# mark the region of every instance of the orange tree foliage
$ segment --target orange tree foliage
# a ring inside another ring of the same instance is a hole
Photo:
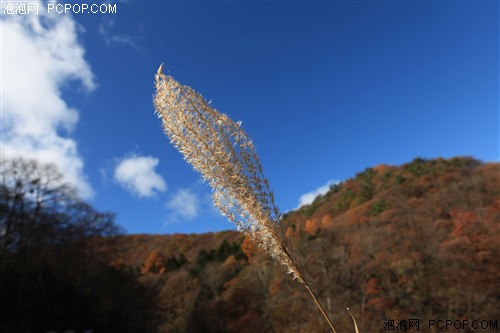
[[[499,320],[500,314],[500,164],[488,164],[466,157],[461,158],[425,160],[420,158],[399,167],[383,165],[368,169],[335,186],[312,203],[286,215],[287,231],[315,290],[340,331],[352,331],[352,324],[342,304],[347,304],[356,317],[362,332],[384,332],[384,318],[402,319],[419,318],[422,324],[428,319],[476,319]],[[328,330],[299,285],[287,278],[282,270],[235,231],[214,234],[153,236],[149,235],[122,236],[122,251],[116,258],[133,270],[142,267],[147,271],[160,255],[164,262],[184,255],[184,263],[154,274],[137,275],[137,279],[160,292],[161,304],[160,312],[164,314],[160,332],[324,332]]]

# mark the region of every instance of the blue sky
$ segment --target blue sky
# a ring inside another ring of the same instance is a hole
[[[116,3],[116,14],[47,13],[47,2],[39,2],[39,15],[2,15],[2,158],[18,154],[56,163],[85,198],[98,209],[117,212],[117,222],[130,233],[207,232],[234,228],[211,205],[210,190],[170,144],[154,114],[152,102],[154,74],[162,62],[169,74],[203,94],[219,110],[238,120],[253,139],[281,211],[286,212],[311,199],[333,182],[345,180],[368,167],[380,164],[403,164],[418,156],[428,158],[469,155],[484,161],[499,161],[499,3],[494,1],[462,2],[375,1],[269,2],[128,1]]]

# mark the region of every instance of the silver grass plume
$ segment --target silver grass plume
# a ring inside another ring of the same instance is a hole
[[[155,78],[157,93],[154,100],[157,115],[162,121],[163,128],[173,145],[184,155],[184,159],[192,165],[212,187],[214,205],[247,236],[260,247],[266,250],[269,254],[286,268],[287,272],[304,284],[304,280],[289,249],[289,243],[285,235],[285,227],[279,209],[275,204],[274,195],[270,189],[268,180],[264,177],[262,167],[251,140],[242,128],[240,122],[235,122],[226,115],[212,108],[204,98],[190,87],[182,85],[171,77],[163,74],[161,65]]]
[[[296,260],[290,249],[289,242],[285,234],[285,226],[279,210],[275,203],[274,194],[270,189],[268,180],[264,177],[262,167],[251,140],[241,126],[241,122],[235,122],[226,115],[217,111],[199,94],[188,86],[182,85],[171,77],[163,74],[161,64],[155,77],[156,94],[154,100],[156,115],[161,119],[163,128],[172,143],[183,155],[185,160],[195,168],[212,187],[214,204],[228,219],[236,224],[238,229],[285,267],[287,271],[305,287],[324,317],[332,331],[336,333],[332,323],[296,264]]]

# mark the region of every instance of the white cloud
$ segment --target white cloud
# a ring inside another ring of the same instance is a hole
[[[61,96],[61,90],[68,81],[75,80],[80,82],[85,90],[90,91],[95,88],[95,79],[89,65],[84,58],[84,48],[78,41],[78,33],[81,29],[70,15],[48,15],[41,11],[39,15],[2,15],[2,71],[1,75],[2,85],[2,157],[24,156],[37,159],[44,164],[50,162],[57,165],[65,176],[67,181],[74,185],[81,196],[88,198],[93,195],[93,191],[83,172],[83,161],[78,152],[76,141],[69,135],[78,122],[78,111],[68,106]]]
[[[119,44],[131,46],[136,49],[138,49],[137,45],[130,36],[126,35],[117,35],[110,33],[110,29],[115,25],[115,21],[107,17],[103,17],[102,21],[98,26],[98,33],[102,36],[107,47],[110,47],[114,45],[119,45]]]
[[[197,217],[199,213],[201,207],[201,203],[199,199],[195,193],[189,189],[181,189],[168,201],[166,205],[172,212],[169,220],[176,220],[179,216],[187,220],[191,220]]]
[[[310,192],[304,194],[300,196],[299,200],[299,204],[297,208],[299,208],[304,205],[311,204],[318,195],[322,195],[326,194],[329,190],[331,185],[337,184],[340,182],[337,180],[330,180],[325,184]]]
[[[149,156],[132,156],[127,158],[122,159],[115,168],[114,177],[117,182],[123,187],[139,197],[152,197],[158,192],[164,192],[168,189],[165,180],[155,171],[155,167],[159,164],[159,159]]]

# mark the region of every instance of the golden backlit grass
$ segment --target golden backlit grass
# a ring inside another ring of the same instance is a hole
[[[226,115],[217,111],[199,94],[191,88],[181,84],[169,76],[164,76],[161,65],[156,75],[156,93],[154,101],[157,116],[161,119],[163,128],[172,143],[184,156],[185,160],[195,168],[212,187],[214,203],[226,217],[236,225],[239,230],[252,239],[255,244],[264,249],[306,288],[333,332],[336,330],[299,268],[286,236],[284,223],[267,180],[263,173],[263,169],[250,138],[242,128],[241,122],[235,122]]]

